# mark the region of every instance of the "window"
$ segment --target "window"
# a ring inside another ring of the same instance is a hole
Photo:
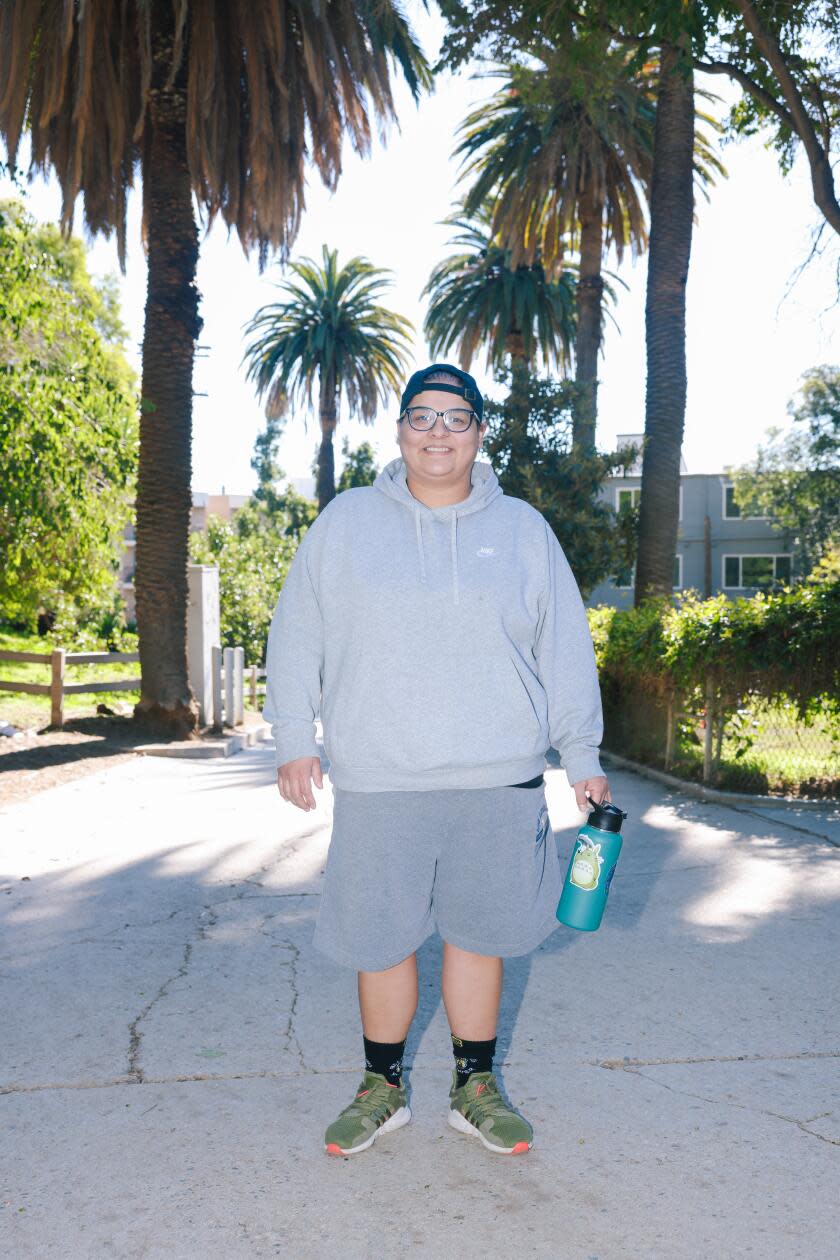
[[[626,488],[622,487],[616,487],[616,510],[619,511],[638,507],[640,501],[641,487]],[[682,521],[683,517],[683,487],[680,483],[679,492],[679,497],[678,520]]]
[[[616,574],[613,580],[617,589],[633,589],[635,582],[635,563],[630,570],[626,569]],[[673,584],[673,589],[682,589],[682,564],[683,558],[681,554],[676,554],[674,559]]]
[[[742,517],[741,511],[734,499],[734,486],[730,483],[723,484],[723,519],[768,519],[763,516]]]
[[[635,488],[617,488],[616,493],[616,507],[619,512],[623,509],[634,508],[639,505],[641,490],[639,486]]]
[[[724,555],[723,560],[723,589],[765,589],[780,583],[791,583],[791,555]]]
[[[724,517],[727,519],[739,518],[741,514],[739,506],[734,502],[734,488],[731,484],[724,487]]]
[[[774,557],[775,565],[775,576],[777,581],[783,583],[790,584],[792,575],[792,563],[791,556],[787,555],[778,555]]]

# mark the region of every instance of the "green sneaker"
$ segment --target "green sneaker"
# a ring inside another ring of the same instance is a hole
[[[378,1135],[401,1127],[409,1122],[412,1114],[407,1104],[406,1088],[402,1083],[398,1086],[391,1086],[384,1075],[365,1070],[354,1101],[340,1113],[336,1120],[327,1129],[325,1135],[325,1151],[331,1155],[347,1155],[357,1153],[370,1147]]]
[[[500,1093],[493,1072],[473,1072],[463,1086],[457,1088],[457,1072],[453,1069],[450,1099],[449,1124],[460,1132],[479,1137],[485,1147],[494,1152],[506,1154],[519,1154],[527,1152],[533,1144],[533,1131],[531,1125],[505,1102]]]

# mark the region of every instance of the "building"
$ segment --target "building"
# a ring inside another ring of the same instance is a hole
[[[249,496],[240,494],[226,494],[223,487],[221,494],[210,494],[202,492],[193,492],[190,526],[191,532],[206,529],[209,516],[215,516],[228,521],[237,509],[243,506],[247,501]],[[127,621],[133,621],[135,617],[134,586],[135,552],[135,528],[133,520],[125,527],[119,575],[121,593],[125,602],[125,615]]]
[[[317,500],[316,480],[314,476],[301,477],[287,478],[287,481],[297,494],[314,501]]]
[[[733,500],[733,486],[724,473],[689,474],[681,458],[678,539],[674,570],[674,590],[693,588],[703,597],[722,593],[734,597],[751,595],[776,583],[790,580],[792,569],[792,548],[785,545],[781,532],[764,517],[743,517]],[[602,493],[617,511],[625,503],[636,507],[641,491],[641,461],[640,457],[625,475],[612,476],[604,485]],[[631,571],[597,585],[587,601],[588,605],[633,606],[635,573]],[[617,447],[641,443],[643,435],[618,435]]]

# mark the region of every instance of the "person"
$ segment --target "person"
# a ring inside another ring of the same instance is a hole
[[[504,494],[490,463],[476,458],[487,427],[475,378],[455,365],[437,362],[412,374],[402,395],[396,435],[400,452],[368,486],[348,489],[331,500],[302,537],[274,609],[267,645],[266,720],[272,724],[280,795],[306,812],[316,807],[313,787],[324,788],[314,721],[320,712],[334,800],[331,838],[313,944],[331,959],[356,971],[366,1068],[354,1098],[326,1130],[324,1145],[328,1154],[349,1155],[368,1149],[378,1136],[408,1123],[411,1113],[402,1076],[404,1046],[418,1002],[417,948],[436,929],[444,940],[441,986],[454,1055],[448,1114],[450,1124],[496,1153],[523,1154],[533,1146],[533,1127],[503,1099],[492,1070],[505,957],[528,954],[558,926],[555,913],[564,878],[547,808],[543,770],[549,745],[557,750],[580,809],[612,797],[597,754],[602,734],[601,701],[593,646],[579,589],[560,545],[545,517],[523,500]]]

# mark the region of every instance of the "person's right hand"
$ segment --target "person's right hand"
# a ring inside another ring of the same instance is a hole
[[[323,779],[320,758],[316,756],[307,756],[284,763],[277,770],[277,779],[279,791],[284,799],[307,811],[316,807],[316,803],[312,786],[312,780],[319,789],[323,789]]]

